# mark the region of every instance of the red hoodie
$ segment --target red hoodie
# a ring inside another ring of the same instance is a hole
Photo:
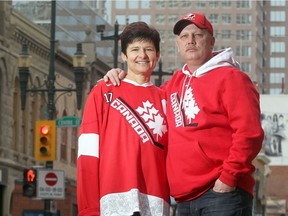
[[[255,182],[252,175],[255,169],[251,161],[256,157],[262,146],[263,134],[260,121],[259,95],[249,77],[237,68],[237,62],[232,59],[232,52],[229,48],[224,51],[216,55],[192,74],[186,65],[181,70],[176,71],[171,80],[167,82],[163,88],[167,94],[167,119],[169,126],[169,141],[167,159],[167,173],[171,194],[177,202],[188,201],[200,196],[212,187],[218,177],[224,183],[232,187],[239,187],[253,195],[253,189]]]

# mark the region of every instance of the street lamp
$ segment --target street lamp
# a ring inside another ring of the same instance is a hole
[[[174,73],[172,72],[164,72],[162,69],[162,61],[160,58],[158,65],[158,71],[154,71],[153,70],[152,75],[158,75],[158,79],[156,79],[155,85],[158,86],[160,86],[162,83],[162,76],[165,75],[170,75],[170,76]]]
[[[101,33],[101,40],[114,40],[114,68],[117,68],[118,66],[118,42],[120,39],[121,34],[119,34],[119,25],[117,21],[116,20],[114,27],[114,35],[110,36],[104,36],[103,33],[105,29],[105,25],[96,25],[97,31]]]
[[[32,84],[32,85],[29,89],[28,85],[29,73],[29,68],[32,62],[32,58],[28,52],[28,48],[27,44],[22,44],[22,51],[18,57],[19,77],[21,97],[21,109],[25,111],[26,97],[27,92],[48,92],[48,102],[49,120],[53,120],[54,116],[54,112],[55,106],[54,96],[56,91],[60,91],[70,93],[75,91],[77,96],[77,109],[79,110],[81,109],[83,84],[85,75],[86,59],[86,55],[82,51],[82,44],[78,42],[76,52],[73,57],[73,72],[74,70],[76,88],[69,87],[60,89],[55,89],[55,72],[49,74],[47,80],[44,80],[44,85],[40,85],[39,88]],[[49,103],[50,100],[50,105]]]

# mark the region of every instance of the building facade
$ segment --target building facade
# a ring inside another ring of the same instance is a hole
[[[262,1],[242,0],[233,1],[229,0],[215,1],[204,1],[200,0],[190,1],[171,1],[155,0],[151,1],[141,0],[137,1],[127,0],[113,1],[107,0],[105,1],[90,1],[91,7],[95,7],[99,14],[112,24],[117,21],[123,28],[127,22],[144,21],[154,26],[160,31],[162,42],[161,51],[161,55],[164,71],[173,71],[178,68],[182,68],[183,62],[178,54],[175,44],[175,37],[172,32],[173,26],[179,18],[185,13],[193,11],[203,13],[211,22],[213,26],[216,40],[215,50],[232,47],[236,60],[240,63],[242,71],[245,71],[258,86],[260,93],[265,94],[288,94],[288,73],[286,69],[288,62],[287,52],[288,44],[287,38],[288,32],[288,5],[287,1],[281,0]]]
[[[70,127],[57,127],[56,132],[57,136],[56,141],[56,158],[53,162],[53,167],[47,167],[52,170],[62,170],[65,172],[64,199],[45,201],[42,199],[31,198],[22,196],[23,173],[24,169],[33,167],[38,169],[47,168],[46,162],[36,161],[34,145],[35,137],[35,122],[39,120],[44,120],[49,119],[47,101],[48,99],[45,91],[31,92],[26,94],[26,105],[22,111],[20,97],[21,93],[19,79],[18,57],[22,51],[23,45],[27,46],[29,54],[32,58],[32,63],[29,69],[28,88],[36,87],[38,89],[43,88],[47,88],[47,78],[50,66],[51,45],[50,36],[50,32],[32,22],[15,10],[13,10],[12,1],[0,1],[0,8],[0,112],[0,118],[1,122],[0,127],[0,216],[25,215],[37,215],[47,209],[47,202],[51,212],[55,210],[54,215],[62,215],[66,216],[77,215],[76,186],[76,172],[78,125],[73,125]],[[86,56],[89,61],[84,69],[85,77],[82,101],[82,106],[77,110],[77,106],[76,93],[72,93],[57,91],[63,88],[70,88],[75,89],[75,85],[72,61],[72,56],[60,49],[56,45],[54,62],[55,70],[54,72],[55,76],[54,86],[56,90],[54,100],[55,109],[54,116],[55,120],[65,117],[70,117],[81,118],[84,104],[90,90],[97,80],[102,77],[110,67],[98,59],[95,59],[95,54],[90,50],[95,44],[87,38],[82,44],[83,52],[89,52],[92,54]]]

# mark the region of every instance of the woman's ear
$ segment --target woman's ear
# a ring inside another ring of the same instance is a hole
[[[122,51],[121,53],[121,57],[123,62],[126,62],[127,61],[127,57]]]

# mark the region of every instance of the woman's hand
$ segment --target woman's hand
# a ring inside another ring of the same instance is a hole
[[[126,77],[127,73],[121,69],[117,68],[112,68],[114,69],[109,70],[103,78],[104,81],[107,82],[110,80],[114,86],[119,86],[120,84],[120,80],[124,79]]]

